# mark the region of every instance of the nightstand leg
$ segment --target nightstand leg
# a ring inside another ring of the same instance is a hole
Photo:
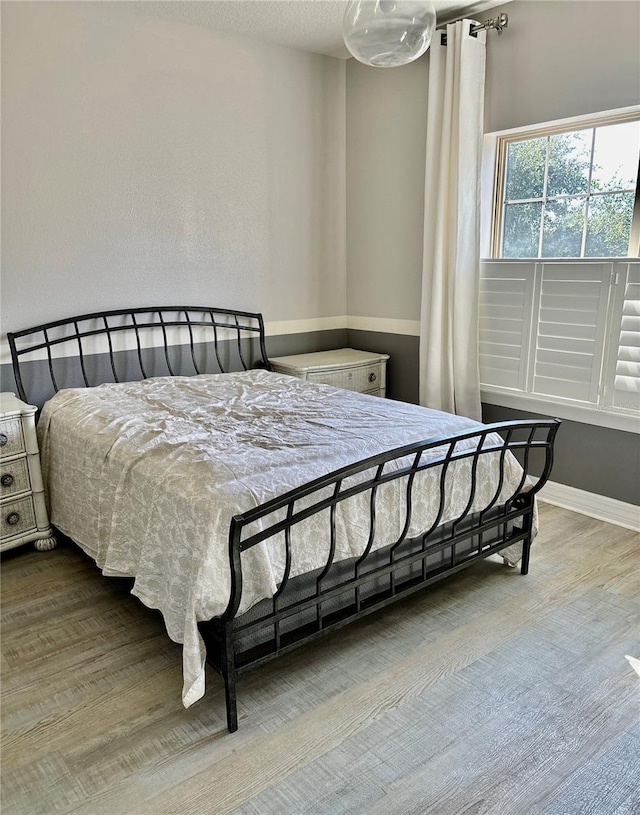
[[[34,542],[34,548],[38,551],[47,551],[51,550],[57,546],[57,540],[53,535],[48,537],[39,539]]]

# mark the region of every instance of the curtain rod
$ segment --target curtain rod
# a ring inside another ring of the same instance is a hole
[[[470,28],[470,33],[473,34],[479,31],[495,29],[499,35],[503,30],[508,27],[508,14],[502,13],[497,16],[489,19]]]
[[[508,14],[502,13],[493,18],[490,18],[481,23],[471,26],[470,31],[472,35],[482,30],[488,30],[495,29],[500,35],[504,29],[508,27]],[[439,27],[438,28],[443,31],[443,44],[446,44],[446,23]]]

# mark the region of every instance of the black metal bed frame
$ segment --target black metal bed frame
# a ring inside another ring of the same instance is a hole
[[[549,478],[553,462],[553,446],[559,420],[487,424],[462,433],[423,440],[367,458],[337,470],[232,518],[229,533],[231,588],[228,606],[221,616],[198,625],[206,645],[208,662],[224,679],[228,729],[232,732],[238,728],[236,688],[238,678],[250,669],[384,607],[513,544],[522,543],[521,574],[527,574],[533,533],[534,497]],[[45,354],[53,392],[59,389],[51,348],[70,342],[78,349],[76,359],[84,386],[98,384],[89,375],[87,341],[103,334],[108,338],[109,371],[113,381],[121,381],[112,339],[113,332],[133,332],[140,375],[145,379],[152,374],[143,360],[143,332],[160,329],[164,373],[175,376],[167,327],[185,330],[190,362],[195,373],[206,372],[197,349],[196,330],[210,333],[216,372],[229,371],[221,348],[220,330],[230,332],[241,368],[270,367],[266,353],[263,318],[260,314],[221,309],[164,307],[100,312],[50,323],[8,335],[19,396],[26,399],[21,367],[30,354]],[[241,613],[243,561],[254,546],[265,543],[283,547],[284,571],[274,596]],[[327,535],[327,563],[310,575],[292,576],[295,546],[300,544],[300,524],[322,513]],[[369,532],[362,554],[350,560],[336,559],[339,534],[337,516],[354,500],[366,501],[369,509]],[[401,533],[391,541],[375,541],[380,489],[400,479],[404,497],[404,518],[400,519]],[[455,518],[444,519],[447,478],[460,466],[468,466],[470,473],[469,498],[462,512]],[[429,528],[413,538],[409,535],[417,489],[425,488],[424,478],[429,473],[430,502],[437,508]],[[491,499],[479,510],[474,506],[481,463],[487,455],[499,458],[499,478]],[[511,453],[518,457],[523,469],[520,482],[507,498],[503,497],[505,457]],[[533,487],[527,482],[532,456],[544,456],[541,474]],[[242,339],[246,335],[257,339],[257,360],[250,362]],[[487,438],[496,432],[502,436],[500,442]]]

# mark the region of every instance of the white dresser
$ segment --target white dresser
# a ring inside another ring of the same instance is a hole
[[[383,397],[386,391],[386,365],[389,355],[362,351],[349,348],[296,355],[271,358],[269,359],[274,371],[287,374],[314,382]]]
[[[10,393],[1,393],[0,401],[0,552],[33,541],[38,550],[51,549],[57,544],[49,524],[44,494],[35,424],[36,407],[26,404]]]

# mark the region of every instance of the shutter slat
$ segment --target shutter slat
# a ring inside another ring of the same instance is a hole
[[[618,362],[640,362],[640,346],[619,346],[618,353]]]
[[[567,325],[579,325],[595,327],[597,324],[597,309],[580,311],[581,310],[569,310],[541,308],[540,313],[540,320],[552,326],[554,325],[560,327]]]
[[[517,372],[518,368],[518,359],[501,356],[485,355],[481,354],[480,357],[481,363],[484,361],[486,368],[491,368],[505,372]]]
[[[540,322],[538,332],[539,336],[569,339],[581,339],[593,341],[596,335],[596,327],[592,325],[570,325],[566,324],[562,325],[543,322]]]
[[[514,320],[518,322],[521,327],[525,316],[522,307],[518,308],[514,307],[507,307],[492,303],[485,303],[480,305],[482,306],[485,319],[493,320],[506,320],[504,321]]]
[[[599,301],[599,297],[594,297],[583,295],[579,296],[573,295],[572,297],[566,296],[548,296],[543,293],[541,300],[541,305],[542,309],[568,311],[574,311],[592,313],[598,309]]]
[[[620,376],[616,375],[615,382],[616,391],[621,391],[626,394],[631,393],[636,393],[640,394],[640,379],[637,375],[629,376]]]
[[[484,342],[482,348],[482,354],[492,358],[497,358],[506,357],[519,360],[521,349],[519,345],[509,345],[497,343]]]
[[[593,340],[580,339],[561,337],[548,337],[541,334],[538,338],[538,348],[544,350],[558,350],[562,352],[593,355],[595,351],[595,344]]]
[[[543,289],[543,293],[553,296],[564,296],[572,298],[575,297],[575,281],[571,280],[546,280]],[[589,296],[598,299],[600,292],[600,280],[598,279],[591,282],[582,281],[580,287],[583,296]]]
[[[496,279],[492,278],[481,278],[479,288],[480,292],[486,291],[489,292],[518,292],[523,293],[526,288],[526,281],[522,279],[500,278]]]
[[[495,329],[483,328],[481,327],[479,331],[479,336],[481,341],[487,343],[494,343],[500,346],[504,345],[520,347],[521,339],[521,334],[517,332],[504,331]]]
[[[546,284],[553,281],[570,281],[572,285],[579,283],[587,284],[593,282],[601,283],[605,275],[609,274],[608,264],[604,263],[595,263],[587,261],[583,264],[544,263],[544,280]]]
[[[536,379],[555,380],[560,381],[564,386],[572,383],[587,384],[591,382],[591,371],[590,366],[573,366],[562,364],[556,364],[548,362],[538,362],[536,365]]]
[[[573,400],[586,402],[590,401],[591,391],[591,385],[565,381],[553,378],[536,377],[536,393],[547,395],[556,396]]]
[[[540,366],[545,363],[562,366],[568,366],[572,368],[578,368],[590,372],[592,367],[592,363],[593,355],[588,353],[584,354],[568,353],[559,351],[556,349],[550,350],[538,349],[536,371],[538,371]],[[582,379],[578,381],[587,381]]]
[[[495,306],[501,306],[510,310],[514,308],[522,308],[522,292],[509,292],[485,291],[480,293],[480,304],[486,303]]]

